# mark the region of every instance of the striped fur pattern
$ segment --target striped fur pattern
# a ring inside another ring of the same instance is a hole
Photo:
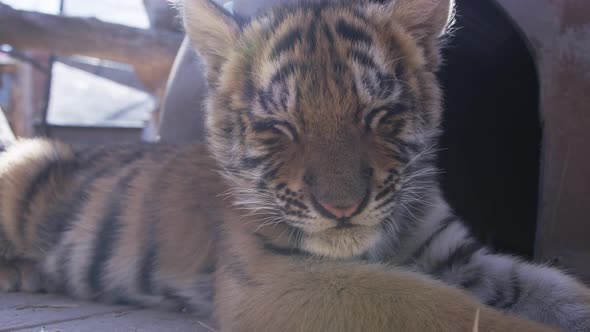
[[[439,62],[439,39],[448,24],[452,6],[447,0],[345,1],[304,2],[274,9],[249,22],[236,22],[208,0],[187,0],[181,8],[189,36],[206,61],[210,88],[208,107],[208,148],[212,151],[215,164],[202,146],[147,146],[76,150],[59,143],[40,140],[18,142],[0,157],[0,285],[4,290],[63,291],[80,298],[187,309],[207,316],[213,310],[221,331],[466,331],[472,328],[476,310],[480,309],[479,326],[482,331],[543,331],[551,329],[494,309],[489,305],[568,330],[588,330],[590,294],[581,284],[557,271],[492,254],[477,245],[440,197],[433,160],[440,116],[440,92],[434,76]]]
[[[542,326],[494,310],[462,292],[420,275],[369,262],[339,262],[315,258],[301,250],[274,245],[266,240],[287,241],[284,227],[264,228],[256,216],[235,210],[224,196],[233,192],[227,191],[205,149],[200,146],[144,146],[75,150],[61,143],[42,140],[25,140],[14,144],[0,158],[0,291],[45,291],[66,293],[77,298],[143,306],[159,306],[209,317],[214,309],[220,331],[356,331],[366,329],[372,331],[468,331],[473,326],[476,312],[480,311],[479,328],[483,331],[504,331],[515,328],[521,331],[552,331]]]
[[[79,298],[100,300],[117,303],[134,303],[142,305],[160,305],[178,308],[184,307],[205,314],[210,314],[212,290],[211,272],[214,266],[212,227],[221,221],[221,214],[210,214],[209,210],[223,210],[223,201],[215,199],[216,192],[222,188],[204,149],[200,147],[176,148],[163,146],[153,147],[148,146],[92,149],[75,152],[69,147],[59,143],[40,140],[18,142],[0,157],[0,247],[4,264],[0,263],[1,289],[9,290],[37,291],[41,289],[68,293]]]
[[[331,1],[295,3],[269,12],[245,27],[224,17],[226,35],[219,39],[211,33],[211,25],[202,23],[199,3],[188,2],[184,9],[187,31],[208,64],[209,82],[213,88],[208,107],[209,142],[228,179],[234,184],[237,203],[264,215],[263,225],[284,227],[289,239],[280,244],[271,237],[264,238],[281,252],[333,259],[352,259],[406,266],[473,293],[484,303],[542,322],[574,331],[590,331],[590,290],[572,278],[554,269],[530,264],[508,256],[495,255],[476,241],[461,222],[455,217],[440,193],[434,161],[441,110],[441,95],[435,75],[440,62],[440,41],[451,18],[452,7],[449,0]]]

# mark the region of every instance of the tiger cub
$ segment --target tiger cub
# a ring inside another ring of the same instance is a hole
[[[541,331],[550,329],[512,314],[571,331],[590,329],[590,290],[557,270],[521,262],[511,257],[492,254],[474,241],[440,196],[432,154],[440,120],[440,93],[435,76],[439,61],[439,41],[452,15],[450,0],[342,1],[310,1],[274,8],[249,22],[238,22],[207,0],[187,0],[181,8],[188,35],[206,62],[210,89],[207,120],[209,148],[215,163],[202,146],[149,146],[75,150],[61,143],[38,140],[19,142],[0,157],[0,286],[4,289],[61,291],[80,298],[145,305],[181,307],[206,315],[213,312],[222,331],[467,331],[472,329],[476,311],[480,310],[479,331]]]
[[[242,189],[230,185],[228,191],[205,147],[152,145],[75,151],[65,144],[43,140],[24,140],[13,145],[0,158],[0,289],[4,291],[35,291],[62,292],[78,298],[144,306],[160,306],[208,317],[214,311],[220,331],[470,331],[480,309],[479,331],[547,331],[551,329],[491,309],[462,292],[420,275],[382,264],[356,260],[341,261],[325,259],[294,249],[285,249],[265,241],[267,237],[285,241],[287,228],[282,225],[267,227],[257,215],[232,208],[232,201],[224,197]]]

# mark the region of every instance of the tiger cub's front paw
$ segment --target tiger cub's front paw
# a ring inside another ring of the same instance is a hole
[[[42,289],[42,285],[40,275],[37,268],[37,264],[34,262],[26,260],[22,260],[10,261],[0,260],[0,291],[5,292],[23,291],[24,292],[37,292]]]
[[[8,262],[4,261],[0,261],[0,292],[8,292],[17,291],[19,287],[20,279],[19,272],[13,265]]]

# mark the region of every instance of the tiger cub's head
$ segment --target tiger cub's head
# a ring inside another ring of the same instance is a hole
[[[286,223],[303,234],[300,246],[312,253],[333,257],[346,257],[360,254],[372,248],[386,232],[394,232],[407,227],[410,219],[417,221],[435,188],[432,150],[441,116],[441,98],[435,75],[439,62],[439,44],[452,16],[452,0],[386,0],[310,1],[281,6],[270,10],[245,23],[239,22],[208,0],[185,0],[183,11],[186,29],[196,49],[205,59],[210,90],[207,125],[210,145],[225,174],[233,184],[238,202],[264,213],[266,223]]]

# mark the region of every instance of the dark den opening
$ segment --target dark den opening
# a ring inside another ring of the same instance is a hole
[[[541,138],[542,134],[538,110],[539,86],[534,60],[521,33],[499,6],[489,0],[457,0],[457,15],[454,34],[444,51],[445,63],[440,74],[441,83],[445,92],[445,109],[439,166],[444,171],[441,176],[443,191],[458,214],[465,219],[482,241],[498,251],[514,253],[526,257],[532,257],[533,253],[536,227]]]

